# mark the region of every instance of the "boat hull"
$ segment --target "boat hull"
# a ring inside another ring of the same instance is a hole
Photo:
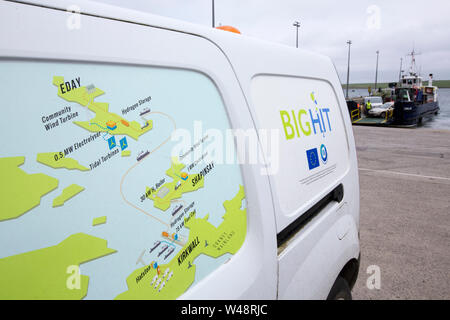
[[[394,119],[393,124],[398,125],[416,125],[422,122],[422,119],[428,117],[432,116],[438,113],[440,108],[438,102],[432,102],[421,104],[416,104],[413,102],[396,102],[394,106]]]

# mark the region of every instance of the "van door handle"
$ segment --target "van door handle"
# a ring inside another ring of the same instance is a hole
[[[313,205],[309,210],[299,216],[299,217],[277,234],[277,243],[279,248],[286,242],[309,222],[311,221],[313,217],[320,213],[322,209],[326,207],[331,202],[335,201],[339,203],[343,200],[344,194],[344,189],[342,184],[340,184],[336,187],[324,197]]]

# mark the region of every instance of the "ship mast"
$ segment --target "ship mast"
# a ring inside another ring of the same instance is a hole
[[[418,53],[416,53],[414,47],[412,51],[412,52],[406,55],[411,56],[411,63],[409,72],[411,76],[417,76],[416,67],[416,61],[415,56],[420,54]]]

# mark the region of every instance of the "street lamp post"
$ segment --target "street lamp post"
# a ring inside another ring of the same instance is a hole
[[[375,84],[374,89],[375,87],[375,93],[377,89],[377,82],[378,68],[379,54],[379,50],[376,51],[377,56],[376,65],[376,71],[375,80]]]
[[[349,40],[347,41],[348,47],[348,62],[347,77],[346,94],[346,98],[348,99],[349,82],[350,63],[350,49],[352,42],[353,41]]]
[[[292,25],[296,27],[296,48],[298,48],[298,32],[300,25],[301,24],[297,21],[294,21],[296,22]]]
[[[215,28],[215,2],[216,1],[212,0],[212,27]]]

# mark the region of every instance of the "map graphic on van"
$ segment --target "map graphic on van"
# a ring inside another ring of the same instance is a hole
[[[182,128],[194,133],[194,121],[201,121],[204,128],[227,130],[230,126],[221,96],[213,82],[202,74],[188,70],[100,64],[34,62],[9,60],[0,62],[0,74],[3,122],[0,131],[4,140],[0,155],[0,299],[176,299],[226,262],[240,249],[246,237],[247,217],[245,194],[240,168],[236,161],[231,164],[219,164],[209,159],[207,150],[211,140],[206,136],[195,137],[179,154],[172,154],[173,147],[179,143],[170,138],[175,129]]]

